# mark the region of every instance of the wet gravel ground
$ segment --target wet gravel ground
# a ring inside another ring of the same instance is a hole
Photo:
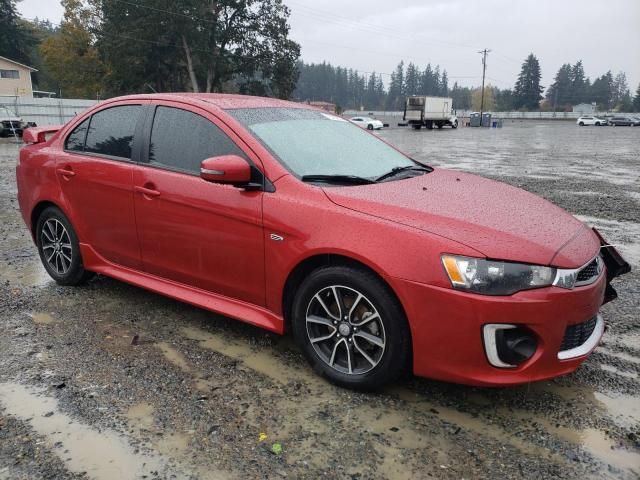
[[[46,276],[18,212],[14,175],[18,145],[0,142],[0,479],[63,478],[310,478],[348,479],[489,478],[638,478],[640,474],[640,314],[640,128],[580,128],[568,123],[507,123],[503,129],[413,130],[392,127],[378,135],[426,163],[472,172],[514,184],[547,198],[600,229],[637,269],[615,283],[621,298],[602,309],[609,326],[602,345],[574,374],[552,381],[505,389],[480,389],[408,377],[379,394],[360,394],[330,386],[312,373],[289,338],[283,338],[101,276],[81,288],[60,288]]]

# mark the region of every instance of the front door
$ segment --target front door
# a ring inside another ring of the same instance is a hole
[[[147,131],[149,141],[140,164],[134,171],[135,209],[144,271],[184,284],[260,305],[265,303],[263,230],[262,223],[262,191],[243,191],[232,186],[211,183],[199,178],[201,160],[215,156],[233,154],[249,159],[236,142],[238,138],[208,112],[178,103],[166,102],[154,107]]]
[[[73,223],[81,242],[89,245],[101,256],[109,262],[133,268],[139,268],[141,263],[135,220],[133,200],[133,158],[136,126],[142,117],[143,105],[121,104],[106,108],[95,113],[76,127],[65,140],[64,152],[56,158],[56,169],[60,185]]]

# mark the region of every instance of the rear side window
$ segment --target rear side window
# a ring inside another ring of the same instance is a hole
[[[85,152],[89,152],[113,157],[117,157],[125,159],[131,159],[131,151],[134,134],[138,118],[142,109],[140,105],[127,105],[109,108],[101,111],[92,116],[88,133],[86,139]]]
[[[66,150],[83,152],[84,150],[85,139],[90,119],[88,118],[75,128],[67,138],[66,140],[65,147]]]
[[[156,111],[153,123],[149,153],[149,162],[153,165],[157,165],[185,172],[199,174],[201,162],[207,158],[216,156],[233,154],[245,157],[239,147],[220,129],[210,121],[194,113],[176,108],[159,106]]]

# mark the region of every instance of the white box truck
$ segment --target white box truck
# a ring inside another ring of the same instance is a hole
[[[411,96],[406,99],[403,119],[408,125],[417,130],[424,126],[430,130],[435,126],[438,128],[442,128],[447,125],[457,129],[458,123],[457,117],[452,112],[452,99],[447,97],[415,96]]]

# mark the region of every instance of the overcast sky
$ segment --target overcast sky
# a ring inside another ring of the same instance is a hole
[[[640,0],[365,0],[326,0],[319,2],[304,0],[283,0],[291,9],[291,36],[302,45],[302,58],[307,62],[328,62],[368,72],[391,73],[401,58],[424,67],[428,61],[447,69],[451,83],[455,80],[464,85],[480,85],[482,66],[478,49],[491,48],[487,64],[487,81],[502,88],[512,87],[525,57],[532,51],[540,60],[545,88],[551,83],[556,72],[563,63],[583,60],[586,73],[592,80],[610,69],[614,74],[621,70],[626,72],[633,93],[640,82]],[[62,15],[62,8],[57,0],[22,0],[17,6],[25,17],[32,18],[36,16],[58,22]]]

